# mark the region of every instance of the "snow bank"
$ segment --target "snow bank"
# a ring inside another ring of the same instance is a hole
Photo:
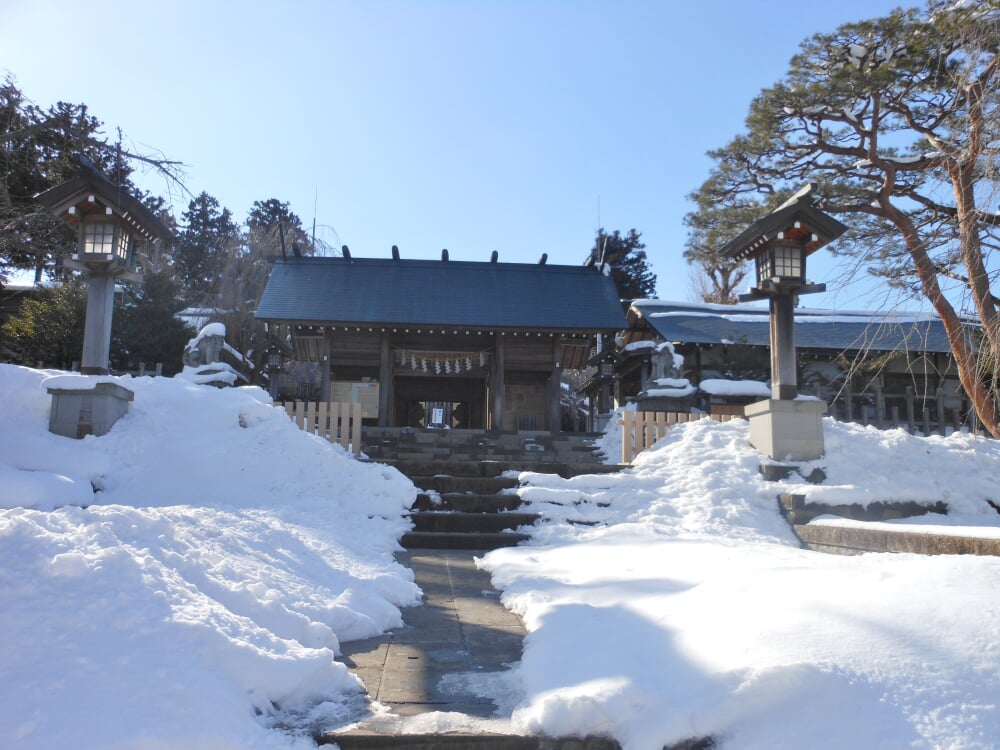
[[[522,615],[529,630],[522,662],[514,672],[526,697],[514,711],[513,724],[526,732],[609,734],[634,749],[657,747],[693,736],[718,736],[726,749],[789,747],[828,748],[860,747],[995,748],[1000,732],[1000,559],[962,556],[868,555],[841,557],[803,551],[776,510],[776,494],[806,489],[794,483],[765,483],[758,473],[760,457],[747,443],[747,423],[703,420],[674,428],[627,473],[566,479],[537,474],[522,474],[529,486],[519,492],[545,519],[529,545],[489,553],[482,562],[503,592],[504,604]],[[933,440],[826,421],[829,485],[845,498],[948,499],[957,515],[1000,526],[1000,518],[984,501],[994,495],[1000,464],[998,443],[960,435]]]
[[[0,365],[0,397],[5,406],[0,431],[0,637],[4,644],[0,714],[0,746],[7,748],[274,748],[312,745],[300,735],[314,722],[342,715],[359,699],[360,684],[335,657],[341,641],[372,636],[401,623],[400,608],[419,601],[411,573],[393,561],[399,535],[409,528],[403,514],[416,493],[410,481],[391,468],[357,462],[336,446],[302,432],[256,388],[218,390],[171,378],[117,378],[136,395],[130,410],[107,435],[78,441],[49,434],[47,383],[62,375]],[[273,729],[280,724],[296,726],[299,737]]]

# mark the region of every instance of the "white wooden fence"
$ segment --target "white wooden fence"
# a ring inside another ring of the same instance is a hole
[[[279,402],[274,405],[284,408],[295,424],[303,430],[340,444],[345,450],[351,450],[356,456],[361,454],[362,405],[358,402],[297,402]]]
[[[726,422],[743,417],[736,414],[721,414],[658,412],[642,412],[625,410],[622,414],[622,464],[631,464],[637,455],[648,448],[665,435],[669,427],[706,418],[721,422]]]

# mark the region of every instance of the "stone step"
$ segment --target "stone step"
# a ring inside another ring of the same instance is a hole
[[[450,493],[474,493],[486,495],[498,494],[502,490],[518,487],[518,481],[516,477],[478,476],[455,476],[446,474],[424,475],[417,475],[407,474],[418,488],[443,494]]]
[[[318,744],[338,744],[342,750],[381,750],[386,747],[395,750],[619,750],[620,745],[613,740],[602,738],[574,738],[562,739],[494,734],[473,734],[463,733],[408,735],[393,735],[345,732],[324,734],[315,738]]]
[[[514,510],[522,506],[523,502],[519,496],[513,493],[501,494],[480,494],[450,492],[437,495],[419,493],[411,509],[417,511],[450,510],[472,513],[493,513]]]
[[[359,731],[321,733],[314,738],[318,745],[337,744],[343,750],[448,750],[620,750],[620,744],[613,739],[593,736],[578,738],[531,737],[497,734],[476,734],[459,732],[443,734],[387,734]],[[717,746],[713,738],[693,738],[666,746],[662,750],[711,750]]]
[[[420,456],[405,458],[401,455],[399,459],[392,461],[386,461],[408,476],[444,474],[456,476],[466,476],[489,477],[496,476],[502,473],[507,469],[509,462],[505,460],[490,460],[479,458],[468,459],[454,458],[442,458],[436,459],[426,456]]]
[[[413,532],[479,533],[489,533],[515,529],[533,524],[540,518],[540,514],[509,512],[475,513],[452,511],[419,511],[409,514],[414,525]]]
[[[621,465],[579,462],[541,462],[533,460],[434,460],[429,458],[421,460],[384,460],[380,462],[393,466],[403,473],[412,478],[416,476],[442,475],[480,477],[494,477],[507,472],[515,472],[528,471],[542,473],[556,474],[564,478],[570,478],[584,474],[600,474],[617,472],[630,467]]]
[[[400,541],[401,545],[406,549],[444,549],[489,550],[514,546],[531,538],[528,534],[513,532],[467,532],[463,533],[455,532],[434,532],[412,531],[404,534]]]

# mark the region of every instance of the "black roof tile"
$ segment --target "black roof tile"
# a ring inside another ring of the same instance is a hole
[[[435,325],[477,328],[618,331],[627,326],[614,282],[595,269],[580,266],[398,259],[289,258],[276,261],[256,312],[257,318],[270,321],[321,324]]]

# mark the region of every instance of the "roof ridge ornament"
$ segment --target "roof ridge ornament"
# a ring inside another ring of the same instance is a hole
[[[777,208],[776,211],[798,204],[801,201],[809,205],[815,205],[819,197],[818,193],[819,189],[818,183],[812,181],[808,182],[788,199]]]

